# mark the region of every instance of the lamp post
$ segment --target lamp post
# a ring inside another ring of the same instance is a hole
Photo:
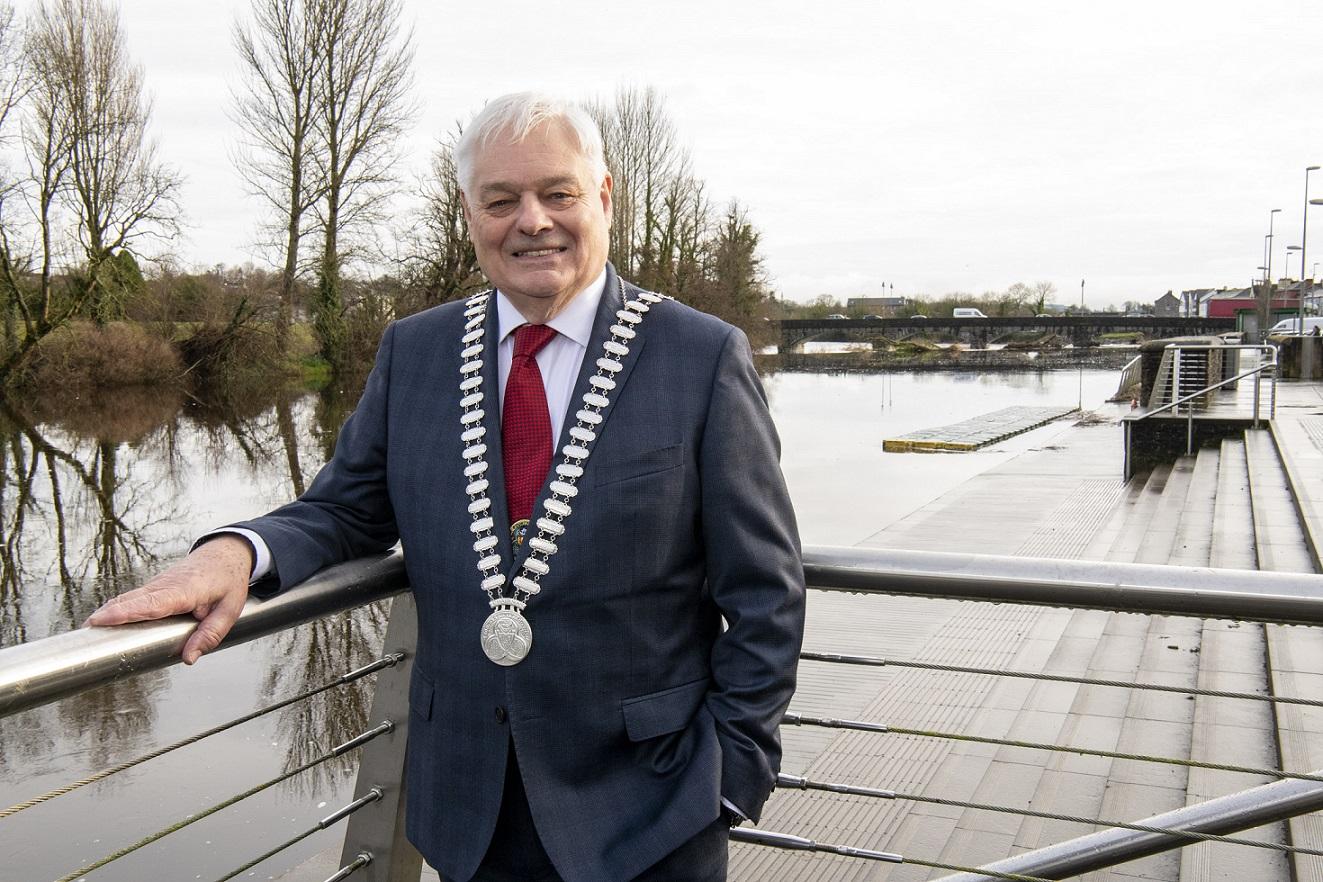
[[[1267,270],[1267,280],[1271,285],[1272,279],[1271,274],[1272,252],[1272,241],[1274,237],[1273,228],[1276,213],[1280,213],[1282,209],[1272,209],[1270,212],[1270,225],[1269,232],[1267,236],[1267,256],[1266,260]]]
[[[1304,280],[1306,263],[1307,229],[1308,209],[1310,202],[1308,194],[1309,186],[1309,176],[1311,172],[1320,168],[1319,166],[1308,166],[1305,170],[1304,206],[1302,212],[1302,236],[1300,249],[1301,253],[1301,265],[1300,274],[1302,278],[1300,282],[1297,313],[1299,321],[1299,330],[1303,335],[1304,329],[1304,309],[1306,285]]]
[[[1273,290],[1271,270],[1272,260],[1272,241],[1274,237],[1273,229],[1276,213],[1281,213],[1281,208],[1269,210],[1269,232],[1265,239],[1265,248],[1266,254],[1264,271],[1265,275],[1265,293],[1264,300],[1259,311],[1260,323],[1260,335],[1262,339],[1271,321],[1272,298]]]

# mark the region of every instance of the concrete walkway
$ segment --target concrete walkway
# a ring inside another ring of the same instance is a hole
[[[1211,688],[1267,689],[1270,676],[1279,695],[1323,695],[1323,636],[1318,629],[1276,629],[1186,618],[949,602],[812,593],[808,646],[899,658]],[[856,682],[836,700],[833,685],[842,667],[805,661],[793,710],[928,730],[1303,770],[1323,766],[1323,719],[1289,705],[1278,722],[1266,708],[1164,693],[888,668],[871,677],[872,698]],[[1182,523],[1182,498],[1208,495],[1216,462],[1165,467],[1150,488],[1122,484],[1122,432],[1112,420],[1085,422],[961,486],[861,543],[867,546],[1067,558],[1129,559],[1208,566],[1212,527]],[[812,745],[797,730],[787,728],[787,771],[813,778],[895,790],[903,794],[1032,809],[1082,817],[1132,820],[1259,783],[1242,775],[940,739],[818,730]],[[972,866],[1091,832],[1095,826],[905,800],[883,801],[792,790],[774,794],[760,826],[830,842],[881,849],[928,861]],[[1292,869],[1282,853],[1230,846],[1198,846],[1083,876],[1088,882],[1317,879],[1306,858]],[[919,880],[940,878],[946,871],[736,845],[732,849],[732,880]],[[1282,385],[1274,434],[1288,443],[1298,465],[1287,470],[1317,511],[1323,512],[1323,400],[1318,384]],[[1291,823],[1292,841],[1318,847],[1323,840],[1320,818],[1307,816]],[[1243,834],[1273,842],[1287,842],[1284,824]],[[869,624],[880,615],[890,627],[869,635]],[[894,639],[895,626],[921,644]],[[863,600],[882,607],[863,614]],[[1253,529],[1238,540],[1253,545]],[[1275,738],[1286,740],[1280,758]],[[1170,483],[1171,496],[1155,496]]]

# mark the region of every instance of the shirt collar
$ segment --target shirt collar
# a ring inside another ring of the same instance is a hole
[[[597,311],[605,288],[606,270],[604,266],[599,276],[582,291],[568,302],[562,310],[546,324],[559,334],[569,338],[586,349],[589,343]],[[502,292],[498,291],[497,303],[498,323],[498,343],[503,341],[521,325],[526,323],[525,319]]]

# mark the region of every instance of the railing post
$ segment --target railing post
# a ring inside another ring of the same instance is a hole
[[[1179,346],[1173,346],[1173,357],[1171,375],[1171,401],[1176,403],[1181,397],[1181,388],[1180,384],[1182,353]],[[1172,408],[1173,413],[1179,413],[1179,404]]]
[[[1261,369],[1255,376],[1255,381],[1253,393],[1253,417],[1252,424],[1254,428],[1259,428],[1260,420],[1261,383],[1263,372]]]
[[[404,652],[404,661],[377,674],[370,721],[392,720],[396,727],[392,732],[371,742],[361,753],[354,798],[367,794],[373,787],[381,788],[385,795],[379,802],[351,816],[345,836],[340,865],[352,863],[364,852],[373,858],[355,877],[366,882],[418,882],[421,875],[422,858],[405,837],[405,761],[409,719],[408,694],[417,634],[417,615],[412,593],[404,593],[393,600],[382,654]]]

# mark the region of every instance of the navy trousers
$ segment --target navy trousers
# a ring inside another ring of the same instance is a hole
[[[491,844],[472,882],[565,882],[553,866],[538,837],[531,814],[514,753],[511,747],[508,760],[502,804]],[[724,817],[720,818],[635,878],[632,882],[726,882],[729,826]]]

